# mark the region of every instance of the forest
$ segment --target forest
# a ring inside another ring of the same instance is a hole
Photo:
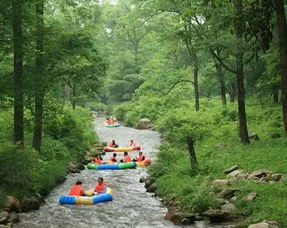
[[[7,194],[20,198],[37,194],[47,195],[66,174],[68,162],[81,160],[85,151],[89,150],[99,140],[92,127],[91,111],[114,116],[126,126],[135,127],[140,119],[147,118],[152,122],[155,130],[161,132],[162,142],[156,161],[148,170],[150,177],[157,185],[156,195],[168,201],[174,201],[183,213],[203,213],[209,210],[219,208],[222,203],[217,196],[224,186],[217,186],[211,192],[210,187],[216,180],[227,178],[223,171],[235,165],[239,167],[241,174],[250,174],[258,170],[268,170],[263,176],[270,179],[255,178],[251,179],[234,176],[232,186],[240,191],[236,191],[232,216],[244,218],[239,227],[266,220],[278,221],[283,227],[287,226],[286,208],[287,204],[287,168],[286,164],[287,154],[287,42],[286,1],[281,0],[61,0],[0,0],[0,106],[0,203]],[[244,195],[256,192],[257,198],[251,202],[245,202]],[[279,181],[271,179],[274,174],[280,175]]]

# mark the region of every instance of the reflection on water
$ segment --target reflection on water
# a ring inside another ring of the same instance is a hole
[[[69,174],[68,178],[65,182],[54,189],[46,199],[46,205],[42,206],[38,211],[22,214],[20,223],[13,225],[13,227],[42,228],[67,228],[71,227],[75,228],[79,227],[88,228],[94,227],[121,228],[127,227],[138,228],[150,228],[148,227],[160,228],[181,227],[176,226],[172,223],[163,219],[167,210],[158,199],[151,194],[146,192],[143,184],[139,182],[139,178],[146,175],[146,168],[138,168],[136,169],[99,171],[91,170],[84,170],[78,174]],[[95,122],[95,129],[99,135],[101,141],[108,141],[114,139],[118,142],[120,146],[127,146],[130,139],[134,139],[141,147],[145,155],[150,158],[155,158],[155,154],[160,143],[160,137],[157,132],[149,130],[138,130],[124,127],[116,128],[105,128],[102,123],[104,119],[100,119]],[[112,188],[114,201],[95,205],[59,205],[58,200],[59,196],[68,193],[71,185],[80,180],[83,182],[85,189],[90,189],[95,185],[96,181],[99,176],[103,177],[108,186]],[[184,227],[212,228],[213,226],[208,225],[204,222],[199,222],[193,225]],[[137,157],[137,152],[130,152],[131,157]],[[108,153],[102,158],[107,159],[112,153]],[[118,153],[119,158],[123,157],[122,153]]]

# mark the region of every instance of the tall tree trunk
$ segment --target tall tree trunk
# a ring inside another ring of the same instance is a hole
[[[72,92],[73,97],[72,95],[72,107],[74,111],[76,108],[76,94],[77,96],[76,91],[76,84],[74,81],[73,85]]]
[[[37,25],[36,30],[36,60],[35,60],[37,72],[36,71],[35,90],[35,115],[34,128],[33,143],[33,147],[38,151],[40,151],[42,138],[42,124],[43,114],[44,92],[44,62],[43,58],[44,46],[44,20],[43,16],[44,12],[44,0],[37,0],[36,5],[36,15],[37,19],[36,23]]]
[[[230,102],[233,103],[235,102],[236,94],[236,83],[235,82],[231,82],[231,86],[228,92],[229,94]]]
[[[250,144],[248,133],[246,118],[245,101],[244,79],[244,69],[243,56],[244,54],[242,45],[242,41],[244,29],[244,20],[242,19],[243,13],[243,5],[242,0],[235,0],[235,2],[236,20],[234,21],[235,25],[235,32],[237,40],[236,66],[237,89],[238,93],[238,103],[239,121],[240,139],[242,143]]]
[[[187,140],[188,148],[190,157],[191,167],[193,168],[197,168],[198,166],[198,162],[196,156],[194,145],[194,142],[192,137],[188,137]]]
[[[282,102],[282,106],[283,120],[285,132],[287,135],[287,42],[287,27],[285,11],[284,6],[284,0],[275,0],[276,11],[277,21],[278,32],[279,42],[280,62],[281,78],[281,86]]]
[[[221,96],[222,104],[225,105],[227,104],[226,95],[226,87],[225,85],[223,72],[222,65],[218,63],[215,64],[217,71],[217,75],[220,87],[220,92]]]
[[[194,53],[194,73],[193,71],[194,77],[194,85],[195,101],[195,107],[196,111],[199,111],[199,92],[198,75],[199,68],[198,63],[198,59],[196,53]]]
[[[272,85],[272,93],[273,103],[278,104],[279,102],[279,86],[278,85],[274,85],[273,87]]]
[[[22,10],[23,0],[12,0],[12,17],[13,35],[14,57],[14,143],[18,143],[22,146],[24,146],[24,122],[23,118],[24,114],[23,89],[23,51],[22,22]]]

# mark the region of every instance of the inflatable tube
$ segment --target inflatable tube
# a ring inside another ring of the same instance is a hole
[[[122,126],[118,123],[114,124],[110,124],[104,123],[104,125],[108,128],[116,128]]]
[[[115,148],[107,146],[108,147],[104,147],[104,151],[107,152],[123,152],[134,151],[138,151],[142,148],[140,146],[130,147],[121,147]]]
[[[149,159],[147,159],[142,162],[136,162],[137,166],[137,167],[141,167],[150,165],[151,164],[151,160]]]
[[[60,196],[59,201],[60,204],[79,205],[91,205],[104,202],[112,201],[113,199],[112,195],[109,193],[103,193],[105,194],[96,195],[91,197],[83,196],[69,196],[63,195],[65,196]]]
[[[87,166],[88,169],[101,170],[119,170],[135,168],[138,165],[134,162],[130,162],[128,163],[112,164],[104,164],[98,165],[91,163],[90,162]]]

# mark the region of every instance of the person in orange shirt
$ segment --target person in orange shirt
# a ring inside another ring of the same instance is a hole
[[[115,153],[113,153],[113,155],[108,161],[112,162],[113,163],[117,163],[117,154]]]
[[[139,162],[143,162],[145,160],[145,156],[140,150],[139,155],[136,159],[133,160]]]
[[[131,141],[130,139],[130,143],[129,146],[132,147],[136,147],[137,146],[136,142],[132,139]]]
[[[70,191],[69,195],[76,196],[85,196],[85,194],[83,188],[82,183],[81,181],[77,181],[76,184],[74,184],[70,190]]]
[[[108,143],[109,148],[110,147],[117,148],[118,146],[116,142],[114,141],[116,140],[112,140],[112,141]]]
[[[133,161],[132,160],[130,156],[129,156],[127,152],[124,152],[124,156],[123,161],[125,163]]]
[[[103,160],[100,154],[99,154],[93,159],[92,163],[94,163],[98,165],[99,165],[103,164]]]
[[[98,182],[95,186],[95,192],[98,194],[102,194],[106,193],[107,189],[106,188],[106,184],[101,176],[100,178],[99,176],[98,181]]]

